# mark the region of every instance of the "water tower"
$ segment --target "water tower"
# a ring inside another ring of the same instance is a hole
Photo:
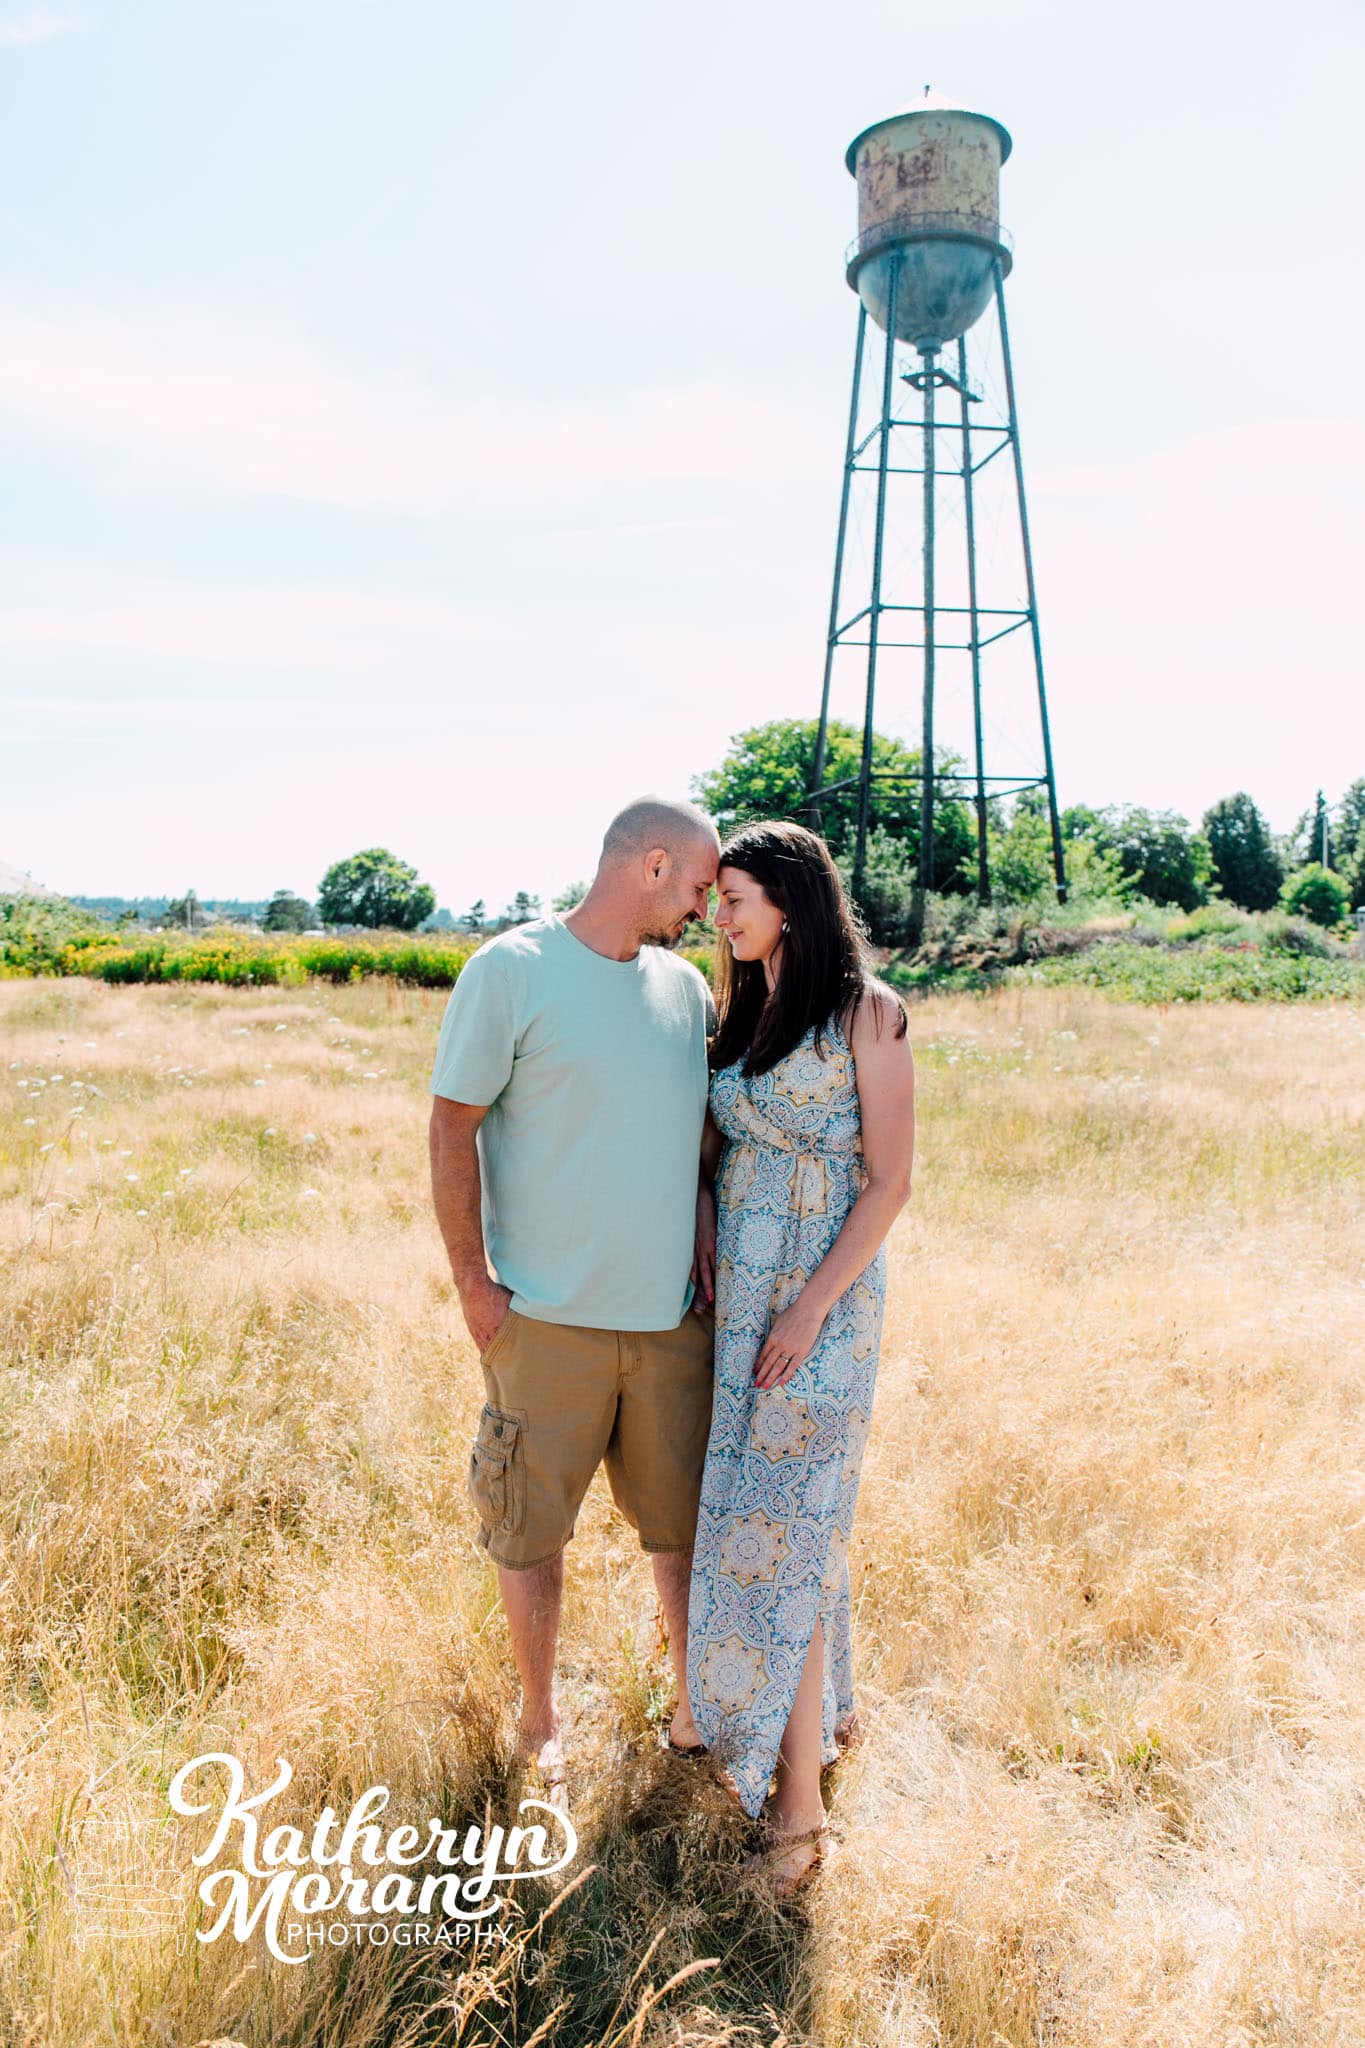
[[[989,900],[986,798],[1046,788],[1057,895],[1065,901],[1066,883],[1044,688],[1042,655],[1003,289],[1013,258],[999,221],[999,173],[1013,145],[1001,123],[930,95],[861,131],[845,155],[858,189],[858,233],[846,256],[846,275],[860,305],[810,817],[819,826],[822,798],[857,787],[855,889],[865,877],[871,784],[919,782],[919,861],[913,907],[914,937],[921,931],[925,892],[933,886],[935,783],[973,792],[977,817],[977,896]],[[983,655],[1026,628],[1031,648],[1030,700],[1035,691],[1042,760],[1008,773],[986,773],[982,698]],[[875,767],[873,743],[879,668],[891,650],[920,653],[921,767],[917,773]],[[1010,604],[983,603],[978,543],[981,497],[1005,472],[980,476],[1008,448],[1013,479],[1004,515],[995,504],[994,540],[1006,526],[1017,558]],[[943,656],[964,657],[962,691],[970,690],[973,771],[935,770],[935,690]],[[827,742],[837,658],[854,649],[863,742],[858,773],[826,782]],[[966,336],[991,308],[1003,381],[993,409],[967,347]],[[870,492],[870,559],[856,588],[846,560],[851,501],[858,489]],[[946,514],[961,527],[961,546],[954,546],[946,597],[939,541]],[[880,404],[871,414],[864,386],[868,356],[880,371]],[[914,573],[907,573],[906,534],[918,541]],[[879,350],[868,334],[868,316],[885,338]],[[895,496],[909,487],[918,504]]]

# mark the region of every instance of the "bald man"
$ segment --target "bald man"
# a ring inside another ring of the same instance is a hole
[[[685,1684],[688,1584],[713,1397],[713,1317],[691,1282],[698,1204],[711,1200],[699,1163],[707,1090],[706,1035],[714,1016],[704,976],[670,948],[707,913],[720,844],[713,824],[695,805],[648,796],[629,805],[608,825],[593,885],[572,912],[544,916],[491,938],[466,961],[447,1002],[431,1078],[430,1151],[434,1205],[468,1329],[480,1354],[486,1394],[467,1468],[479,1543],[495,1563],[523,1693],[516,1757],[537,1765],[556,1805],[568,1801],[554,1675],[563,1581],[563,1553],[594,1472],[604,1460],[612,1495],[652,1560],[679,1686],[669,1741],[684,1749],[697,1745]]]

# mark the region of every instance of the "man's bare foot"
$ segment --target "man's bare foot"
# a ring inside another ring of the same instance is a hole
[[[535,1769],[545,1786],[549,1803],[567,1812],[568,1800],[560,1717],[557,1706],[552,1700],[547,1707],[531,1714],[523,1704],[513,1756],[514,1763]]]

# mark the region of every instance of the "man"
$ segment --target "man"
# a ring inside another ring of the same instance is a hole
[[[494,1561],[523,1693],[516,1756],[537,1766],[556,1804],[567,1801],[554,1668],[562,1596],[564,1548],[595,1470],[604,1459],[615,1501],[651,1556],[679,1686],[670,1739],[681,1748],[698,1743],[685,1686],[688,1585],[712,1403],[714,1318],[692,1286],[711,1001],[703,975],[669,948],[707,912],[720,843],[712,822],[694,805],[646,796],[629,805],[608,826],[594,883],[573,911],[537,919],[487,941],[464,965],[446,1007],[431,1079],[430,1152],[434,1204],[468,1330],[481,1355],[486,1397],[467,1470],[481,1544]]]

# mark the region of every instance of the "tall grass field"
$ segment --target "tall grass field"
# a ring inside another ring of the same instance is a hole
[[[568,1552],[561,1677],[577,1855],[567,1872],[515,1888],[504,1942],[473,1951],[353,1944],[283,1964],[257,1935],[203,1942],[199,1823],[172,1810],[170,1781],[197,1754],[233,1753],[259,1790],[287,1757],[295,1774],[276,1819],[346,1811],[366,1787],[390,1788],[386,1823],[512,1815],[527,1786],[509,1762],[517,1693],[493,1569],[476,1545],[465,1472],[484,1389],[429,1206],[426,1085],[447,990],[383,979],[262,988],[70,976],[0,979],[0,2041],[5,2047],[574,2048],[1357,2048],[1365,2038],[1365,1232],[1365,1006],[1358,1002],[1124,1001],[1089,987],[1022,983],[913,1003],[919,1132],[913,1198],[891,1237],[888,1314],[852,1554],[857,1691],[867,1738],[825,1777],[837,1853],[802,1896],[781,1904],[735,1876],[753,1836],[713,1771],[657,1749],[672,1693],[649,1567],[598,1475]]]

